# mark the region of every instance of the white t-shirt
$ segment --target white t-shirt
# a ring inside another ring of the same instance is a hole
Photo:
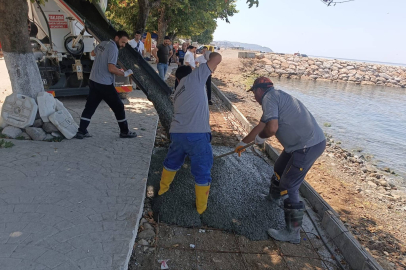
[[[199,63],[199,64],[203,64],[207,62],[207,61],[204,56],[205,55],[200,55],[202,56],[197,57],[195,61]]]
[[[184,63],[188,62],[191,67],[195,68],[196,66],[195,62],[194,53],[193,53],[189,51],[188,50],[184,58]]]
[[[139,44],[139,46],[138,43],[134,40],[136,39],[133,39],[128,42],[131,47],[136,50],[138,50],[138,51],[141,55],[144,49],[144,45],[142,41],[140,39]],[[138,45],[138,49],[137,46],[137,44]]]

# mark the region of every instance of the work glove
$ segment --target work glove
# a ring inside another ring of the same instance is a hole
[[[127,77],[133,74],[133,71],[130,69],[129,69],[124,72],[124,76]]]
[[[260,145],[265,143],[266,139],[267,138],[262,138],[258,136],[260,135],[257,135],[255,139],[255,144]]]
[[[242,141],[241,141],[236,145],[235,152],[236,153],[238,153],[238,156],[241,157],[241,153],[245,151],[245,149],[240,149],[246,146],[247,144]]]

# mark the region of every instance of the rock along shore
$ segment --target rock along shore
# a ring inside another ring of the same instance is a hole
[[[254,57],[263,61],[258,61],[255,67],[255,72],[263,76],[288,78],[297,79],[306,79],[332,81],[349,82],[364,85],[379,85],[391,87],[399,87],[406,88],[406,67],[374,64],[372,63],[357,62],[332,59],[315,58],[290,55],[282,55],[273,53],[261,54],[253,54],[247,53],[245,54],[240,54],[239,58],[252,58]]]

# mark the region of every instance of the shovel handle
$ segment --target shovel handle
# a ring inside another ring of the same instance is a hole
[[[234,151],[230,151],[230,152],[217,156],[214,157],[214,159],[216,159],[224,157],[232,154],[236,152]],[[255,142],[252,142],[248,144],[241,148],[239,149],[241,150],[245,149],[255,144]]]

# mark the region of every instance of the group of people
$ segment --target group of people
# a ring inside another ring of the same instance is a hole
[[[270,179],[270,189],[267,198],[270,202],[279,206],[282,199],[286,226],[281,230],[269,229],[268,234],[276,240],[294,243],[300,243],[300,227],[302,223],[305,207],[299,196],[299,189],[307,173],[317,159],[325,150],[326,144],[324,133],[304,104],[284,91],[275,88],[273,83],[269,78],[261,77],[254,81],[253,85],[248,91],[253,93],[256,101],[261,105],[263,113],[258,125],[253,128],[251,132],[236,145],[235,152],[241,155],[246,145],[253,142],[259,145],[263,144],[267,139],[275,135],[285,149],[274,164],[274,172]],[[199,214],[203,214],[208,206],[208,199],[212,180],[211,175],[211,170],[213,163],[213,154],[211,144],[211,130],[209,122],[210,115],[205,86],[209,78],[223,59],[219,53],[214,52],[202,55],[205,59],[196,67],[197,58],[187,57],[187,53],[194,54],[194,48],[188,47],[183,59],[183,64],[178,67],[175,73],[177,84],[173,94],[174,106],[174,114],[169,132],[171,143],[163,167],[158,195],[161,196],[168,192],[177,172],[182,166],[187,156],[191,159],[191,171],[195,181],[196,209]],[[95,58],[90,77],[90,93],[84,110],[81,119],[77,137],[82,139],[90,136],[87,130],[91,118],[101,100],[105,100],[115,113],[120,129],[120,138],[133,138],[137,135],[129,130],[124,110],[124,106],[114,88],[114,75],[121,76],[128,76],[132,74],[132,70],[122,71],[116,67],[118,50],[124,47],[129,40],[128,34],[123,31],[118,31],[113,39],[100,43],[92,53]],[[156,49],[157,60],[161,62],[161,50],[165,50],[165,55],[170,55],[170,51],[166,49],[167,37],[164,43]]]

